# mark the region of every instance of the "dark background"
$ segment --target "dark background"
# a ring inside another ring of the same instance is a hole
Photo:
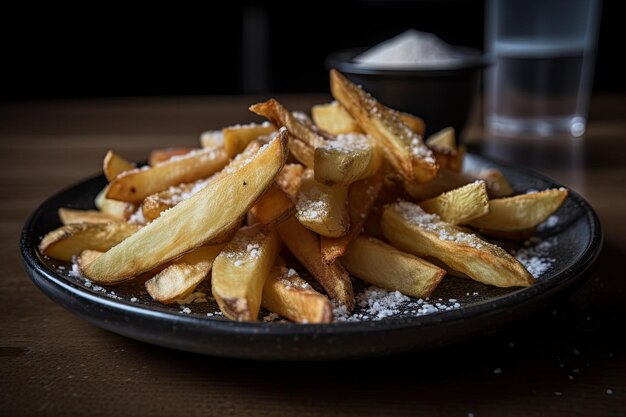
[[[0,99],[4,101],[55,98],[157,95],[195,95],[248,93],[327,92],[329,87],[323,59],[331,52],[343,48],[372,45],[410,28],[435,33],[448,43],[483,49],[484,5],[482,1],[415,1],[275,2],[267,4],[247,1],[206,2],[201,9],[185,8],[183,4],[147,7],[139,10],[107,4],[91,3],[87,6],[62,9],[57,5],[44,9],[29,4],[20,10],[7,11],[4,16]],[[594,91],[626,91],[626,83],[615,57],[623,47],[624,37],[619,2],[604,1],[594,85]]]

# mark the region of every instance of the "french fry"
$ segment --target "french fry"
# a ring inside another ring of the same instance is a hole
[[[341,258],[341,262],[351,274],[371,284],[417,298],[424,298],[429,297],[445,275],[445,270],[413,255],[399,250],[373,237],[361,235],[353,241],[345,255]]]
[[[532,275],[513,257],[501,248],[485,241],[461,228],[449,224],[440,220],[437,215],[425,213],[418,205],[407,202],[401,202],[385,206],[382,218],[382,226],[385,237],[395,247],[421,257],[429,256],[439,260],[453,269],[465,274],[474,280],[482,283],[499,287],[530,286],[534,281]]]
[[[191,148],[167,148],[165,149],[156,149],[151,151],[149,158],[149,165],[154,166],[158,164],[166,161],[175,156],[181,156],[193,151],[195,150]]]
[[[297,198],[296,207],[296,216],[302,225],[311,230],[321,235],[329,237],[339,237],[346,234],[350,225],[350,220],[346,204],[348,187],[342,186],[336,186],[332,187],[321,184],[315,181],[313,171],[307,169],[303,174]]]
[[[52,231],[45,235],[39,245],[39,251],[44,255],[58,260],[70,262],[73,257],[79,255],[83,250],[88,249],[104,252],[128,238],[139,230],[141,226],[120,222],[116,223],[102,223],[98,224],[90,223],[74,224],[63,226]]]
[[[108,181],[112,181],[119,175],[124,172],[129,171],[135,169],[135,166],[111,150],[109,150],[106,154],[103,161],[103,171]]]
[[[292,321],[300,323],[331,323],[333,318],[332,306],[327,297],[316,291],[292,269],[288,269],[282,259],[278,258],[271,270],[263,288],[262,305],[266,309]]]
[[[126,240],[113,248],[87,266],[83,271],[84,275],[96,282],[109,283],[124,281],[204,244],[219,236],[229,232],[235,227],[254,203],[271,185],[283,166],[287,157],[288,131],[282,128],[266,148],[262,148],[250,162],[234,172],[210,184],[192,197],[169,210]]]
[[[268,122],[260,124],[253,123],[245,125],[235,125],[222,129],[224,149],[229,158],[233,158],[238,154],[245,150],[250,142],[262,136],[268,135],[277,130],[275,126]]]
[[[106,198],[135,203],[141,203],[145,197],[167,189],[171,186],[189,182],[208,177],[223,168],[228,162],[228,158],[223,148],[206,148],[199,151],[194,151],[182,156],[172,158],[155,166],[127,171],[116,177],[109,185]]]
[[[402,122],[397,113],[385,107],[355,84],[349,81],[337,71],[332,69],[330,73],[332,94],[346,109],[366,133],[377,139],[385,151],[384,155],[394,168],[407,182],[426,183],[435,178],[439,168],[432,153],[423,142],[421,136],[415,133]]]
[[[427,146],[443,151],[448,151],[453,152],[457,151],[456,141],[454,128],[450,127],[447,127],[433,134],[426,139]]]
[[[102,223],[121,222],[124,220],[99,211],[93,210],[78,210],[66,208],[59,208],[58,213],[61,222],[65,225],[83,223]]]
[[[443,193],[463,186],[473,181],[473,179],[463,174],[457,173],[447,169],[440,169],[435,179],[428,183],[423,184],[419,184],[408,182],[404,182],[404,188],[407,194],[412,198],[418,200],[422,200],[432,198]]]
[[[116,218],[124,220],[128,220],[137,209],[135,204],[125,202],[106,198],[106,195],[108,191],[108,184],[104,189],[99,192],[94,201],[96,207],[102,212]]]
[[[398,117],[414,132],[420,136],[424,137],[423,136],[425,132],[425,125],[424,121],[420,117],[407,113],[402,112],[398,112]]]
[[[276,226],[279,234],[282,240],[291,252],[322,286],[331,299],[336,300],[347,307],[350,311],[354,306],[355,302],[353,289],[349,274],[341,264],[337,262],[330,264],[326,264],[322,261],[320,249],[320,239],[318,235],[304,227],[300,223],[296,218],[292,216],[285,221]]]
[[[211,284],[213,296],[216,300],[223,314],[230,319],[240,321],[256,321],[260,307],[265,282],[280,250],[281,243],[277,233],[274,228],[258,224],[254,226],[242,227],[214,261]]]
[[[488,169],[475,173],[466,173],[466,175],[470,175],[472,178],[481,179],[486,182],[488,191],[490,198],[495,198],[506,197],[512,195],[514,191],[511,185],[501,171],[497,169]]]
[[[102,255],[103,252],[89,249],[84,249],[75,259],[75,261],[79,267],[81,269],[88,264],[92,262],[97,258]]]
[[[177,204],[189,198],[204,188],[210,183],[232,172],[240,167],[256,154],[260,148],[260,143],[255,140],[250,142],[244,151],[240,153],[222,170],[208,178],[198,180],[192,183],[179,184],[168,189],[146,197],[141,204],[142,213],[147,222],[149,222],[159,217],[161,213],[173,207]]]
[[[275,184],[261,197],[251,209],[250,212],[259,223],[267,225],[277,223],[284,220],[295,212],[295,205],[294,200],[277,185]]]
[[[476,181],[467,185],[460,187],[419,203],[420,207],[427,212],[437,214],[444,221],[454,225],[470,223],[469,222],[487,214],[490,206],[485,181]]]
[[[489,200],[489,213],[470,222],[470,226],[495,231],[521,231],[535,227],[544,221],[557,210],[561,207],[568,195],[568,191],[563,188],[558,189],[552,189],[509,197]]]
[[[308,168],[313,169],[314,167],[314,149],[302,141],[295,138],[289,141],[289,149],[294,158]]]
[[[304,172],[304,168],[298,164],[286,164],[283,168],[279,174],[276,179],[276,183],[286,194],[295,199],[299,190],[301,183],[302,176]]]
[[[444,169],[448,169],[454,172],[461,172],[462,168],[465,151],[465,146],[456,147],[455,130],[451,127],[447,127],[429,137],[426,141],[426,145],[430,148],[434,155],[440,168]]]
[[[351,243],[361,232],[364,226],[365,221],[378,197],[383,186],[384,175],[382,168],[375,176],[353,183],[350,187],[348,201],[348,209],[350,220],[350,226],[348,231],[344,236],[337,238],[332,238],[321,236],[321,250],[323,261],[328,264],[332,263],[338,258],[343,256]]]
[[[354,182],[372,176],[379,171],[383,161],[382,149],[375,144],[369,136],[351,133],[338,135],[335,141],[326,141],[325,145],[315,148],[314,159],[314,172],[316,181],[328,185],[349,185]]]
[[[294,137],[300,140],[313,149],[317,147],[325,144],[325,140],[323,136],[313,130],[301,122],[276,100],[273,98],[265,102],[255,104],[249,107],[250,111],[267,118],[276,126],[285,126]]]
[[[178,299],[184,298],[195,290],[195,289],[208,275],[211,270],[215,259],[223,249],[224,244],[211,246],[202,246],[183,256],[168,266],[145,283],[146,289],[152,298],[160,302],[167,304],[171,303]]]
[[[200,136],[200,143],[203,148],[207,148],[222,147],[224,146],[224,138],[222,130],[210,130],[203,132]]]

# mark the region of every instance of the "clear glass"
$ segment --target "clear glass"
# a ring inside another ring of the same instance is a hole
[[[522,137],[545,137],[566,134],[576,137],[584,135],[594,69],[601,0],[489,0],[486,11],[486,49],[493,59],[493,64],[487,71],[485,82],[485,125],[495,135]]]

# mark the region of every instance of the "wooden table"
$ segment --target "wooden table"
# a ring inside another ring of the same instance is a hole
[[[200,131],[254,119],[245,109],[256,97],[171,98],[163,99],[112,99],[4,104],[0,107],[0,318],[0,416],[120,415],[221,415],[296,415],[301,416],[418,414],[440,416],[626,415],[625,277],[623,264],[626,259],[626,97],[595,97],[580,171],[552,170],[547,171],[583,193],[599,213],[605,230],[605,244],[597,269],[583,289],[541,316],[506,331],[440,350],[364,361],[317,363],[261,363],[208,357],[165,349],[130,340],[92,326],[50,301],[31,283],[23,269],[17,244],[21,227],[31,211],[52,193],[98,171],[104,152],[111,147],[131,159],[144,159],[151,148],[174,145],[195,146]],[[280,96],[288,107],[307,109],[312,103],[324,101],[326,96]],[[482,133],[474,128],[468,136],[475,147]]]

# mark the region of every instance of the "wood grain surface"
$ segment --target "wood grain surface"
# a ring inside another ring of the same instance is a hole
[[[130,159],[145,160],[151,148],[167,146],[195,146],[201,131],[234,123],[257,120],[246,108],[256,97],[167,98],[159,99],[111,99],[8,103],[0,105],[0,374],[0,416],[281,416],[359,416],[406,415],[451,416],[626,416],[626,279],[623,266],[626,254],[626,96],[594,97],[587,137],[580,141],[576,167],[547,164],[542,170],[582,193],[600,214],[605,233],[605,244],[597,268],[581,290],[551,309],[508,330],[440,350],[370,360],[318,363],[251,362],[203,356],[161,348],[130,340],[92,326],[49,300],[32,284],[24,271],[18,247],[19,233],[28,215],[51,194],[99,171],[104,152],[111,147]],[[327,95],[278,97],[289,107],[307,109],[311,104],[328,100]],[[468,141],[473,149],[486,150],[482,132],[477,126],[469,131]]]

